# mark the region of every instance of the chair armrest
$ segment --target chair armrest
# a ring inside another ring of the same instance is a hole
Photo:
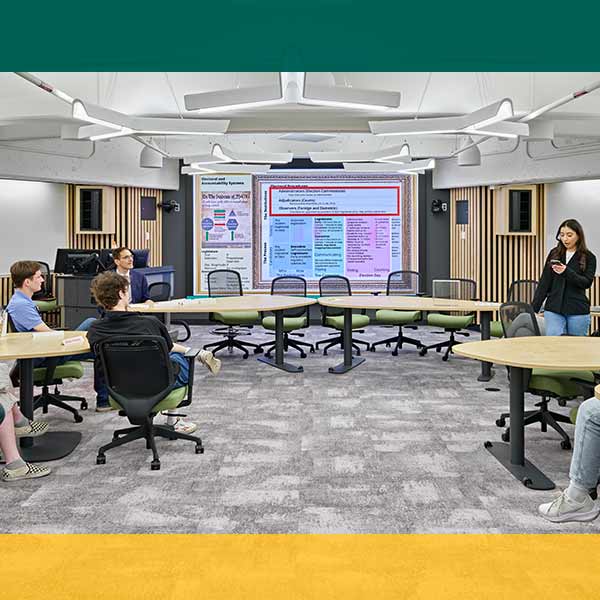
[[[194,359],[199,354],[200,350],[199,348],[191,348],[184,354],[184,358],[189,359]]]
[[[377,296],[381,294],[381,291],[374,291],[376,292],[371,292],[372,295]]]

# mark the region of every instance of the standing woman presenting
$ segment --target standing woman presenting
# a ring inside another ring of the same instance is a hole
[[[558,243],[548,255],[540,281],[532,302],[533,310],[538,313],[546,299],[544,317],[546,328],[546,335],[558,336],[564,334],[582,336],[588,335],[590,323],[590,304],[585,291],[592,286],[596,269],[596,257],[587,247],[582,226],[576,219],[567,219],[560,225],[556,238]]]

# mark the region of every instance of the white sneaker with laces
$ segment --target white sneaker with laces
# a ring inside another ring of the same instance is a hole
[[[178,418],[173,427],[176,432],[180,433],[191,434],[196,431],[197,427],[196,423],[191,422]]]
[[[198,355],[198,359],[213,375],[217,375],[221,368],[221,360],[215,357],[212,352],[204,350],[200,350]]]
[[[556,499],[551,502],[541,504],[538,508],[539,514],[544,518],[552,522],[558,523],[574,521],[583,522],[594,520],[600,513],[600,507],[588,495],[583,502],[577,502],[569,498],[564,490]]]

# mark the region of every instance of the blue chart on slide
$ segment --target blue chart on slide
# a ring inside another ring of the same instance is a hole
[[[402,246],[401,187],[397,185],[365,185],[307,186],[286,186],[270,185],[263,199],[263,277],[268,279],[283,275],[298,275],[310,280],[333,274],[344,275],[353,280],[385,280],[390,271],[402,268]]]

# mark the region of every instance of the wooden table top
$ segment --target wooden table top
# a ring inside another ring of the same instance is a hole
[[[318,298],[319,304],[330,307],[364,309],[417,310],[430,311],[456,311],[473,312],[480,311],[485,312],[498,310],[500,303],[457,300],[412,296],[386,296],[382,295],[374,296],[357,296],[325,297]]]
[[[600,399],[600,385],[599,385],[595,387],[595,397],[598,399]]]
[[[72,354],[79,354],[89,352],[90,348],[87,339],[86,331],[61,331],[47,334],[41,333],[11,333],[4,337],[0,337],[0,360],[10,360],[35,358],[68,356]],[[83,342],[66,345],[62,344],[63,339],[73,338],[82,336]]]
[[[307,306],[317,303],[315,299],[302,297],[270,295],[249,295],[245,296],[190,299],[179,299],[163,302],[157,302],[152,305],[142,304],[130,304],[130,310],[142,313],[203,313],[237,311],[269,311],[291,309]]]
[[[470,358],[498,364],[527,368],[540,368],[570,370],[600,370],[600,337],[555,336],[528,337],[506,338],[491,340],[462,343],[453,349],[456,354]]]

